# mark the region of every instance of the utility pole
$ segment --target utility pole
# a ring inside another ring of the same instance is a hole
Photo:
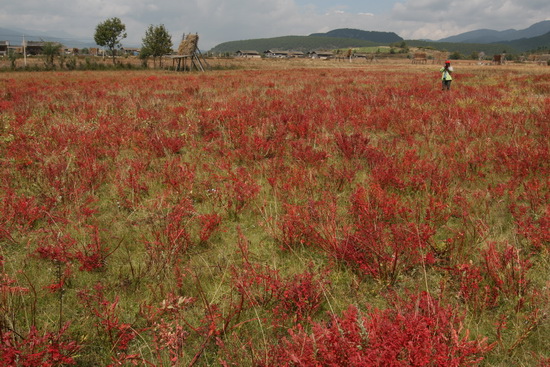
[[[22,43],[24,59],[24,63],[25,67],[27,66],[26,49],[26,44],[25,37],[23,34],[23,43]]]

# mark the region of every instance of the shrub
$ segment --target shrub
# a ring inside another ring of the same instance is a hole
[[[333,315],[327,323],[314,323],[308,333],[303,325],[299,325],[289,330],[289,335],[281,340],[279,344],[270,349],[269,362],[265,365],[289,365],[312,366],[324,365],[347,366],[477,366],[494,346],[488,344],[485,338],[470,340],[468,329],[464,330],[462,323],[464,319],[460,312],[449,306],[445,306],[426,293],[412,295],[409,300],[399,300],[388,310],[372,310],[365,315],[352,305],[341,316]]]

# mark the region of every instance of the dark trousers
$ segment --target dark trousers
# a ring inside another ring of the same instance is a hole
[[[442,80],[442,90],[450,90],[452,80]]]

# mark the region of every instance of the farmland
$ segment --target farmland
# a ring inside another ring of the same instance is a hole
[[[459,67],[450,93],[440,91],[438,66],[350,65],[305,67],[185,73],[158,71],[0,73],[0,364],[11,366],[63,365],[238,366],[315,365],[367,366],[497,366],[549,364],[550,260],[550,75],[544,67]]]

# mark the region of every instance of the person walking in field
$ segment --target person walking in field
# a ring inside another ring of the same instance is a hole
[[[452,76],[453,71],[453,67],[451,66],[450,61],[445,61],[445,65],[439,70],[442,74],[442,90],[450,90],[451,83],[453,79]]]

